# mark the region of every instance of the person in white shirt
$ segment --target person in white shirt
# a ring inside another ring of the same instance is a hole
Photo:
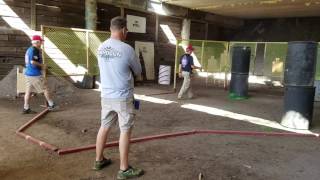
[[[116,17],[111,20],[111,24],[110,28],[111,32],[111,37],[101,44],[98,50],[98,62],[100,71],[101,85],[101,104],[102,108],[101,115],[101,126],[97,135],[96,148],[96,159],[94,169],[99,170],[111,163],[111,159],[106,159],[103,155],[104,148],[111,125],[117,120],[118,120],[121,133],[120,134],[119,144],[120,158],[120,169],[117,178],[120,179],[125,179],[139,176],[143,174],[143,169],[133,168],[128,164],[128,157],[131,132],[134,122],[134,108],[133,99],[134,81],[133,76],[139,76],[141,73],[141,65],[138,58],[135,53],[134,49],[129,45],[123,42],[126,38],[128,31],[126,27],[126,19],[120,17]]]

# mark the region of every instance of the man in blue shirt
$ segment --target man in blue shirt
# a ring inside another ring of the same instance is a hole
[[[46,99],[49,105],[49,110],[51,110],[55,107],[54,103],[50,97],[48,88],[42,76],[42,69],[44,69],[47,67],[42,63],[41,46],[43,40],[40,36],[36,35],[32,37],[32,46],[27,49],[25,56],[25,64],[26,68],[25,70],[26,86],[26,90],[24,100],[24,105],[23,114],[33,113],[29,105],[30,97],[30,95],[33,87],[37,92],[38,93],[44,93]]]
[[[113,123],[118,119],[120,130],[119,148],[120,154],[120,169],[117,176],[118,179],[126,179],[139,176],[143,174],[143,170],[129,166],[128,161],[129,147],[132,128],[134,124],[134,116],[135,118],[133,100],[134,81],[133,76],[139,76],[142,72],[138,57],[137,57],[133,48],[129,45],[123,42],[127,37],[126,19],[120,17],[116,17],[111,20],[111,24],[110,28],[111,32],[111,37],[101,44],[98,50],[98,62],[100,71],[101,85],[101,126],[97,135],[96,148],[96,160],[94,164],[94,169],[99,170],[111,163],[111,159],[106,159],[103,155],[104,146],[109,132]]]
[[[191,55],[194,49],[192,46],[193,45],[188,45],[186,49],[186,54],[182,55],[180,59],[179,72],[179,76],[184,78],[183,84],[178,95],[178,99],[182,99],[186,93],[189,99],[193,98],[193,95],[190,84],[191,84],[191,77],[193,69],[200,69],[200,68],[195,66],[193,61],[193,57]]]

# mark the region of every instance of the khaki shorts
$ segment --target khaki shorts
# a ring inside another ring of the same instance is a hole
[[[26,82],[26,90],[29,90],[30,93],[33,87],[35,89],[37,93],[43,93],[46,89],[47,91],[47,86],[42,76],[25,76]]]
[[[133,100],[117,100],[101,98],[101,103],[102,108],[101,115],[101,125],[102,127],[107,128],[111,127],[113,123],[118,119],[120,131],[122,132],[126,132],[132,128],[134,124],[134,117],[135,119]]]

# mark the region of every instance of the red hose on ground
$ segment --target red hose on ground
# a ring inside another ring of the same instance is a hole
[[[33,118],[25,124],[18,129],[17,132],[21,132],[23,131],[31,125],[41,118],[49,112],[49,109],[47,108],[45,109],[41,112],[38,114]]]
[[[197,134],[212,134],[229,135],[238,135],[255,136],[281,136],[298,137],[320,137],[314,134],[304,134],[285,132],[263,132],[245,131],[241,131],[223,130],[196,130]]]
[[[41,146],[39,147],[42,147],[47,150],[56,151],[58,150],[58,147],[55,146],[39,140],[26,134],[22,132],[16,132],[18,136],[19,136],[34,144],[37,144]]]
[[[174,137],[191,135],[196,134],[210,134],[231,135],[236,135],[257,136],[279,136],[300,137],[318,137],[317,135],[311,134],[285,133],[287,132],[260,132],[242,131],[220,130],[192,130],[194,131],[189,131],[174,133],[170,133],[151,136],[147,136],[138,138],[134,138],[129,142],[134,143],[149,141],[158,139],[162,139]],[[95,149],[97,145],[93,144],[91,145],[73,148],[67,148],[58,150],[58,154],[60,155],[64,155],[88,150]],[[106,144],[105,147],[111,147],[118,146],[119,142],[118,141],[114,141]]]
[[[197,132],[195,131],[186,131],[184,132],[172,133],[156,135],[152,136],[141,137],[139,138],[134,138],[130,140],[131,143],[135,143],[147,141],[158,139],[163,139],[173,137],[184,136],[194,134]],[[94,149],[96,148],[96,145],[94,144],[90,145],[84,146],[81,147],[71,148],[65,148],[58,150],[58,154],[60,155],[63,155],[73,153],[84,151]],[[106,143],[104,147],[112,147],[120,145],[118,141],[114,141],[112,142]]]
[[[221,130],[193,130],[189,131],[170,133],[162,134],[158,135],[148,136],[136,138],[131,139],[131,143],[135,143],[149,141],[153,140],[169,138],[174,137],[184,136],[196,134],[214,134],[225,135],[258,136],[276,136],[299,137],[320,137],[315,134],[302,134],[286,132],[261,132],[243,131]],[[56,152],[60,155],[62,155],[79,152],[93,149],[97,148],[95,144],[79,147],[72,148],[68,148],[60,149],[57,147],[48,143],[44,142],[22,132],[30,126],[49,112],[49,110],[45,109],[25,124],[18,129],[16,133],[21,137],[32,143],[37,144],[47,150],[52,150],[50,151]],[[113,147],[119,145],[119,141],[114,141],[106,144],[105,143],[105,147]]]

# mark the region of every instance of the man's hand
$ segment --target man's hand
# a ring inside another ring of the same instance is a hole
[[[181,79],[182,77],[182,72],[179,72],[178,75]]]
[[[41,66],[43,70],[47,70],[48,68],[49,67],[45,64],[41,64],[43,65]]]
[[[202,67],[200,67],[192,65],[192,67],[191,65],[192,69],[197,69],[202,70]]]

